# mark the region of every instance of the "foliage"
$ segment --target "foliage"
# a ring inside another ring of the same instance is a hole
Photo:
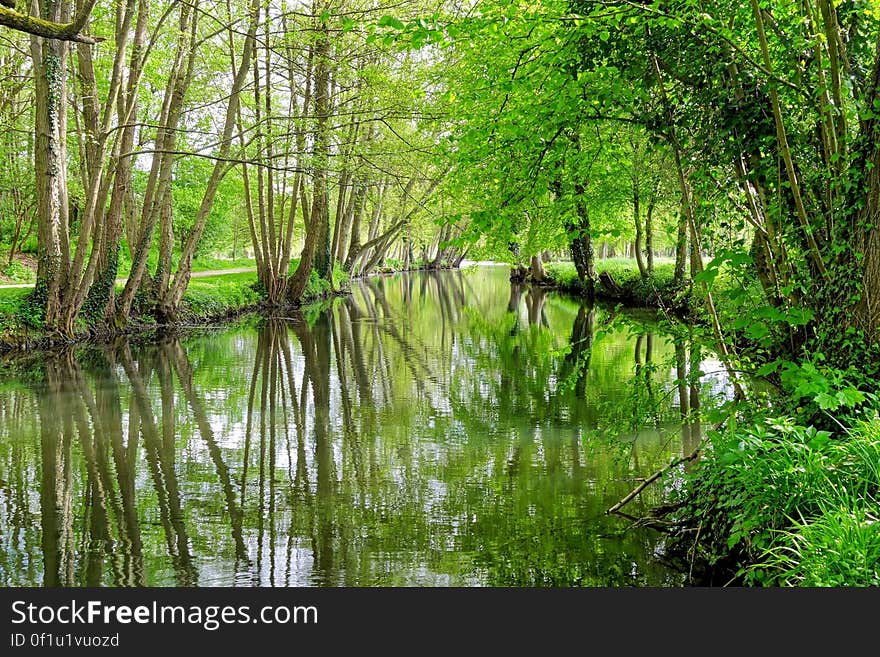
[[[693,561],[694,551],[711,566],[719,566],[745,583],[820,586],[875,586],[880,576],[875,508],[880,485],[880,421],[875,416],[853,422],[852,428],[826,432],[788,417],[768,417],[712,433],[709,455],[689,481],[683,514],[700,529],[694,545],[688,547]]]
[[[14,335],[20,330],[37,329],[42,326],[42,318],[40,309],[33,304],[31,298],[32,290],[25,288],[1,288],[0,293],[0,333],[8,337]]]
[[[876,511],[876,501],[869,504],[857,499],[847,500],[832,499],[827,502],[827,508],[813,520],[795,523],[791,531],[786,532],[780,545],[768,553],[766,560],[768,571],[774,575],[779,584],[788,586],[829,587],[851,587],[856,586],[877,587],[880,583],[880,526]],[[835,502],[843,506],[834,508]]]
[[[347,289],[350,283],[349,275],[337,264],[334,268],[332,276],[332,283],[325,278],[321,277],[315,270],[311,271],[307,285],[303,294],[302,300],[306,303],[329,296],[335,291],[343,290]]]
[[[35,278],[33,270],[27,267],[18,261],[14,261],[4,265],[0,270],[0,277],[15,283],[27,283],[34,282]]]

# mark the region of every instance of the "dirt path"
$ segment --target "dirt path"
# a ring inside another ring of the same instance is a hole
[[[235,269],[212,270],[193,272],[190,278],[204,278],[216,276],[228,275],[245,273],[256,272],[256,268],[239,268]],[[31,288],[35,285],[32,283],[21,283],[17,284],[4,284],[0,285],[0,289],[27,288]],[[119,278],[115,280],[118,284],[122,284],[126,282],[128,278]]]

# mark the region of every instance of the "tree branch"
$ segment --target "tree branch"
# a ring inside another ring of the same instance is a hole
[[[88,36],[81,33],[97,0],[86,0],[82,8],[70,23],[58,23],[23,14],[7,7],[5,2],[0,7],[0,25],[37,36],[56,40],[77,42],[91,45],[100,42],[102,38]]]

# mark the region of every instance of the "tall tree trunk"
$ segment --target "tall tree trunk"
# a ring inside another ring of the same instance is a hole
[[[327,181],[327,169],[329,157],[329,128],[330,50],[329,29],[326,19],[320,22],[314,50],[314,105],[316,120],[313,148],[314,183],[312,205],[305,241],[299,265],[289,281],[288,296],[292,302],[299,302],[307,284],[314,265],[320,276],[326,276],[332,266],[330,254],[329,215]],[[322,13],[316,9],[315,15]]]
[[[329,27],[326,21],[321,21],[316,46],[315,103],[316,124],[314,154],[314,178],[313,201],[311,216],[311,227],[315,232],[315,244],[314,267],[320,277],[329,278],[333,267],[329,218],[329,203],[328,174],[330,147],[329,115],[330,111],[330,84],[331,80]]]
[[[587,299],[591,301],[595,299],[595,287],[597,276],[595,267],[589,214],[585,198],[586,190],[584,184],[580,181],[575,184],[576,221],[569,224],[567,228],[571,258],[575,265],[582,288]]]
[[[226,174],[231,168],[231,164],[227,162],[233,139],[233,132],[239,112],[241,93],[248,74],[256,43],[256,32],[259,13],[259,0],[254,0],[252,4],[250,26],[246,36],[241,60],[235,76],[225,112],[223,133],[218,156],[203,195],[202,200],[193,225],[182,248],[177,270],[170,288],[161,291],[159,312],[161,316],[170,319],[176,318],[178,308],[186,291],[191,276],[193,259],[198,245],[201,240],[220,184]]]
[[[880,341],[880,167],[880,119],[872,115],[862,122],[855,165],[855,176],[860,182],[852,192],[858,196],[850,203],[850,207],[860,208],[853,218],[851,232],[854,252],[862,255],[860,276],[861,280],[860,297],[855,309],[855,323],[863,330],[870,341]],[[874,65],[865,100],[865,107],[876,107],[880,102],[880,39],[878,39],[874,59]]]
[[[115,159],[115,173],[113,177],[113,186],[102,238],[105,247],[102,251],[96,264],[98,273],[86,304],[92,306],[105,320],[111,321],[115,313],[115,280],[117,276],[122,235],[126,219],[126,207],[133,190],[132,172],[133,158],[129,155],[134,149],[136,128],[130,119],[137,115],[138,99],[138,85],[143,68],[143,58],[149,15],[149,0],[138,0],[138,16],[132,43],[128,78],[125,90],[118,100],[118,123],[123,126]]]
[[[675,287],[682,287],[685,282],[688,244],[687,219],[685,204],[688,202],[686,197],[682,194],[675,249],[674,280]]]
[[[357,261],[363,250],[360,241],[361,225],[363,210],[355,215],[352,225],[350,242],[344,268],[349,275],[353,274]],[[373,240],[378,229],[378,224],[382,211],[385,192],[387,188],[387,182],[382,180],[377,187],[376,198],[373,208],[368,240]],[[366,196],[366,187],[363,192]]]
[[[195,21],[192,6],[183,4],[180,11],[177,51],[170,75],[155,141],[156,151],[144,194],[140,223],[132,255],[132,264],[128,279],[117,304],[116,322],[120,327],[127,322],[132,303],[145,277],[148,257],[166,190],[170,190],[173,168],[177,129],[182,112],[186,94],[192,81],[196,51],[195,33],[190,21]]]
[[[34,296],[45,308],[45,326],[51,332],[64,332],[59,323],[62,290],[67,281],[69,257],[67,170],[67,63],[69,51],[69,43],[35,36],[30,39],[35,81],[35,176],[37,203],[38,238],[37,255],[37,274]],[[60,23],[69,21],[70,9],[68,2],[43,3],[40,17],[45,20]]]
[[[530,261],[530,271],[531,277],[534,282],[540,283],[545,282],[546,276],[541,259],[539,255],[532,255]]]
[[[653,230],[653,217],[659,192],[658,188],[659,184],[659,180],[655,180],[653,184],[645,216],[645,241],[646,263],[646,269],[648,276],[653,276],[654,270],[654,253]]]

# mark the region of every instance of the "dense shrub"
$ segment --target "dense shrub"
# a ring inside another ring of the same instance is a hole
[[[688,481],[686,501],[680,514],[697,530],[687,550],[710,567],[719,565],[742,583],[820,586],[876,586],[880,581],[880,523],[876,506],[880,489],[880,419],[874,417],[854,423],[852,428],[831,432],[805,426],[790,418],[768,418],[713,434],[706,458]]]

